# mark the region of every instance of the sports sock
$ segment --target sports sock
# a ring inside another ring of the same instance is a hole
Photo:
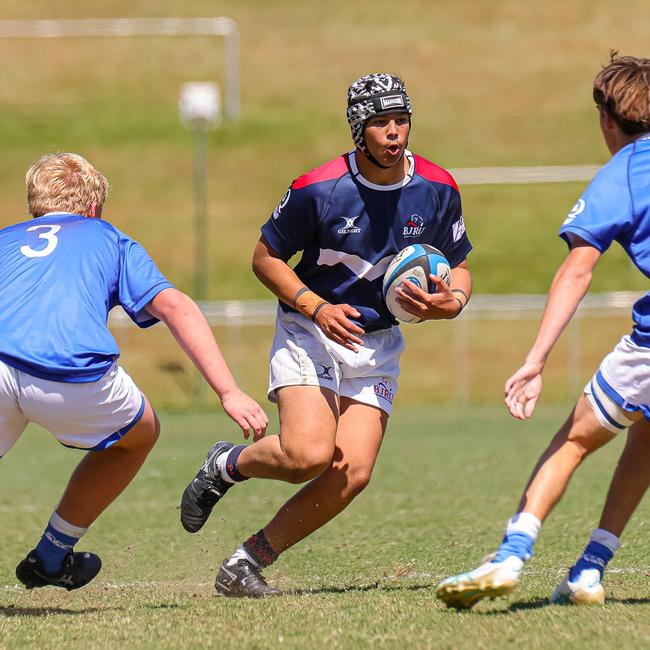
[[[573,581],[577,580],[581,572],[586,569],[597,569],[602,577],[606,566],[620,546],[620,541],[618,537],[606,530],[597,528],[593,531],[589,542],[582,555],[569,572],[569,580]]]
[[[259,568],[257,561],[245,550],[243,543],[233,554],[226,564],[229,566],[235,564],[240,560],[244,560],[251,564],[257,568]]]
[[[244,449],[246,449],[246,445],[237,445],[225,453],[220,454],[217,458],[216,461],[217,468],[222,479],[230,483],[241,482],[249,479],[239,471],[238,462],[239,456]]]
[[[277,560],[280,555],[271,546],[266,537],[263,529],[262,529],[247,539],[242,546],[245,551],[252,559],[254,564],[259,567],[267,567]]]
[[[493,562],[500,562],[513,555],[526,562],[532,558],[534,545],[541,529],[541,521],[532,513],[521,512],[514,515],[508,522],[503,539]]]
[[[60,569],[65,558],[82,536],[86,533],[87,529],[75,526],[66,521],[54,512],[50,519],[43,535],[36,547],[36,554],[43,564],[43,568],[48,575],[56,574]]]

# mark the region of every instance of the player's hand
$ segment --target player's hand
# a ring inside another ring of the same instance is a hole
[[[401,307],[410,313],[424,320],[452,319],[458,315],[461,309],[459,301],[441,277],[431,274],[430,278],[436,288],[435,293],[428,293],[406,279],[396,290],[398,296],[397,301]]]
[[[239,389],[235,388],[221,397],[221,402],[225,411],[230,418],[239,425],[242,430],[245,439],[249,439],[251,430],[253,431],[253,440],[256,441],[262,438],[265,434],[268,423],[268,418],[266,414],[259,404]]]
[[[349,319],[349,317],[358,318],[361,316],[360,312],[350,305],[346,304],[326,304],[317,311],[315,322],[328,338],[355,352],[359,351],[355,345],[363,346],[363,341],[359,336],[364,334],[364,330],[359,326]]]
[[[542,376],[543,364],[539,362],[527,362],[505,382],[505,404],[512,416],[520,420],[524,420],[532,416],[538,400],[542,391]]]

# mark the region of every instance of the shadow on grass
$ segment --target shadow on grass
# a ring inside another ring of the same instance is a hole
[[[337,587],[335,586],[326,586],[310,589],[302,589],[288,590],[284,592],[286,596],[297,595],[339,594],[347,593],[379,591],[390,592],[413,591],[418,591],[432,588],[431,583],[419,585],[389,585],[378,582],[365,585],[353,585]]]
[[[483,616],[501,616],[508,613],[522,611],[538,609],[550,607],[556,609],[571,609],[577,607],[569,604],[563,605],[551,604],[547,598],[525,601],[513,602],[507,609],[486,611],[474,610],[474,612]],[[615,598],[607,597],[605,605],[645,605],[650,604],[650,597],[642,598]],[[598,608],[598,604],[592,606]],[[468,610],[458,610],[461,611],[470,611]]]
[[[101,613],[109,611],[120,611],[123,609],[119,607],[100,608],[94,607],[79,609],[73,609],[53,607],[34,607],[14,606],[10,605],[8,606],[0,606],[0,616],[8,617],[31,617],[35,618],[56,615],[84,615],[94,613]]]

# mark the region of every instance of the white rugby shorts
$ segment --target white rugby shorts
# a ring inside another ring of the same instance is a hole
[[[309,319],[299,313],[285,312],[278,308],[275,333],[270,358],[270,374],[268,396],[272,403],[276,401],[276,389],[287,386],[319,386],[333,390],[337,394],[381,409],[390,415],[396,391],[400,369],[399,360],[404,348],[404,341],[398,325],[362,335],[363,344],[356,353],[331,340]]]
[[[0,361],[0,458],[16,443],[29,422],[34,422],[49,430],[62,445],[87,450],[102,450],[112,445],[127,433],[141,418],[144,410],[144,397],[128,374],[119,365],[114,364],[99,381],[86,383],[68,383],[44,380],[27,374]]]
[[[598,370],[584,390],[597,418],[604,427],[616,434],[634,422],[626,416],[631,413],[640,412],[650,421],[650,348],[639,346],[634,343],[629,335],[624,335],[612,351],[603,360]]]

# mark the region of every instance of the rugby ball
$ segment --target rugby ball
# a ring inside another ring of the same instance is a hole
[[[396,290],[399,286],[404,290],[403,281],[408,280],[428,293],[435,293],[435,286],[429,278],[430,274],[440,276],[448,286],[451,281],[451,271],[449,263],[442,253],[432,246],[425,244],[414,244],[406,247],[399,252],[390,263],[385,273],[383,283],[383,296],[389,311],[399,320],[405,323],[416,323],[423,320],[405,310],[397,302],[398,295]]]

